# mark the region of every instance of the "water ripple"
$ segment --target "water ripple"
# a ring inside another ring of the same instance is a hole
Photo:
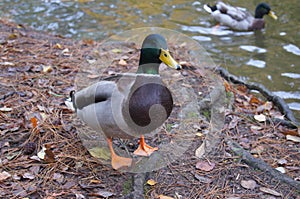
[[[298,46],[291,44],[289,44],[282,47],[288,52],[290,52],[296,55],[300,56],[300,51],[299,47],[296,47]]]
[[[265,53],[267,52],[267,50],[263,48],[258,47],[249,45],[241,45],[240,48],[246,51],[250,52]]]

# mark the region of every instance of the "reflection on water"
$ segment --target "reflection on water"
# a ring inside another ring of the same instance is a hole
[[[180,31],[190,36],[199,42],[206,49],[213,59],[234,74],[250,81],[262,83],[276,94],[286,99],[292,109],[300,110],[300,71],[299,67],[300,45],[300,20],[298,0],[290,0],[288,4],[279,0],[274,0],[269,3],[279,18],[275,21],[266,16],[266,29],[261,31],[245,32],[233,31],[222,26],[216,26],[215,22],[203,9],[203,5],[210,1],[200,1],[176,0],[160,1],[156,0],[148,2],[129,0],[80,0],[76,1],[54,0],[42,0],[38,1],[26,0],[1,0],[0,5],[0,15],[11,18],[20,23],[30,25],[36,29],[63,35],[67,37],[78,38],[91,38],[99,40],[128,29],[146,26],[158,26]],[[248,8],[253,14],[257,1],[228,0],[228,3]]]

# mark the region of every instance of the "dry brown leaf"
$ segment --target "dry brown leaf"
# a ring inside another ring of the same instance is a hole
[[[13,110],[13,109],[5,106],[3,107],[1,107],[0,110],[2,112],[8,112]]]
[[[52,180],[53,179],[57,182],[61,184],[63,183],[64,179],[64,175],[63,175],[59,173],[55,173],[54,172],[53,176]]]
[[[210,171],[214,169],[215,165],[215,163],[205,161],[201,161],[201,160],[196,163],[196,168],[204,171]]]
[[[201,176],[197,174],[195,174],[195,178],[201,182],[201,183],[205,183],[208,184],[212,182],[212,179],[202,176]]]
[[[102,196],[100,197],[107,198],[111,196],[116,195],[114,193],[107,191],[102,190],[98,191],[95,195]]]
[[[287,135],[299,136],[298,135],[300,136],[299,131],[298,133],[298,129],[288,129],[282,126],[279,126],[278,128],[282,134]]]
[[[265,193],[272,194],[270,195],[278,196],[278,197],[282,195],[278,192],[274,190],[264,187],[260,187],[259,190]]]
[[[269,101],[265,102],[263,105],[257,107],[256,111],[259,113],[265,111],[270,111],[273,107],[273,103],[271,102],[267,102]]]
[[[264,114],[260,114],[258,115],[254,115],[254,119],[259,122],[265,122],[266,120],[266,116]]]
[[[300,137],[291,135],[286,135],[286,139],[291,141],[299,143],[300,141]]]
[[[62,49],[62,48],[61,44],[57,43],[54,45],[54,48],[61,49]]]
[[[265,150],[264,146],[260,145],[256,147],[250,151],[250,153],[255,154],[260,154]]]
[[[99,78],[101,76],[98,74],[90,74],[86,76],[89,77],[87,78],[94,79]]]
[[[241,182],[241,186],[247,189],[251,189],[251,190],[255,188],[257,184],[254,180],[242,180]]]
[[[31,174],[33,173],[27,172],[23,174],[22,177],[26,179],[31,179],[31,180],[35,178],[35,175]]]
[[[249,102],[251,105],[256,104],[261,104],[262,103],[261,100],[254,96],[252,96]]]
[[[147,182],[148,185],[153,186],[158,183],[154,180],[153,179],[149,179]]]
[[[124,59],[120,59],[121,60],[117,63],[120,65],[125,66],[127,65],[127,63]]]
[[[277,160],[277,162],[279,165],[283,165],[287,164],[287,160],[285,159],[281,159]]]
[[[160,198],[158,199],[173,199],[175,198],[171,197],[160,194],[158,197]]]
[[[36,117],[32,117],[30,120],[32,125],[32,128],[36,128],[37,126],[37,118]]]
[[[96,179],[92,179],[91,178],[90,183],[98,184],[102,182],[101,181]]]
[[[50,163],[55,162],[55,156],[51,149],[51,145],[48,144],[44,144],[43,149],[42,147],[41,151],[39,151],[37,155],[40,159],[46,161],[44,162]]]
[[[1,182],[11,177],[11,174],[5,171],[4,171],[0,173],[0,182]]]
[[[228,126],[228,129],[234,129],[237,125],[240,120],[240,118],[235,116],[234,116],[230,122]]]
[[[53,71],[53,67],[51,66],[43,66],[43,72],[45,73],[49,73]]]

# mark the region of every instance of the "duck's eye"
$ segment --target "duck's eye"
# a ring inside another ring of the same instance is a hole
[[[168,54],[164,53],[164,56],[167,57],[167,55]]]

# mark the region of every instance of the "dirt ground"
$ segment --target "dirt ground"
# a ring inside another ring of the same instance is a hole
[[[120,172],[112,169],[110,165],[101,163],[98,159],[90,155],[82,143],[74,126],[74,113],[67,108],[64,102],[70,91],[74,89],[74,79],[80,66],[100,43],[92,40],[76,41],[48,34],[35,31],[27,27],[0,19],[0,155],[0,198],[45,198],[49,199],[58,198],[125,198],[132,190],[133,184],[132,180],[133,174]],[[299,129],[273,122],[272,118],[278,118],[285,119],[275,106],[261,97],[256,97],[242,86],[229,83],[223,79],[227,94],[227,98],[233,102],[226,110],[226,118],[220,142],[214,150],[201,159],[195,156],[195,151],[204,141],[209,123],[197,123],[194,132],[196,136],[191,145],[181,158],[165,167],[156,171],[147,173],[143,186],[145,198],[158,198],[162,199],[173,198],[179,199],[192,198],[226,198],[230,199],[247,198],[272,198],[300,199],[299,183],[300,179],[300,156]],[[291,179],[291,183],[284,183],[280,176],[271,176],[268,169],[260,170],[254,166],[246,163],[242,157],[237,155],[228,144],[228,138],[237,143],[245,150],[249,152],[256,158],[264,161],[272,168],[277,168],[283,172]],[[134,57],[133,62],[137,64],[138,52],[136,48],[128,57],[117,63],[124,66],[130,57]],[[188,71],[190,67],[186,66],[182,73],[184,77],[189,78],[192,70]],[[205,81],[195,81],[198,89],[204,88]],[[264,116],[271,119],[265,121]]]

